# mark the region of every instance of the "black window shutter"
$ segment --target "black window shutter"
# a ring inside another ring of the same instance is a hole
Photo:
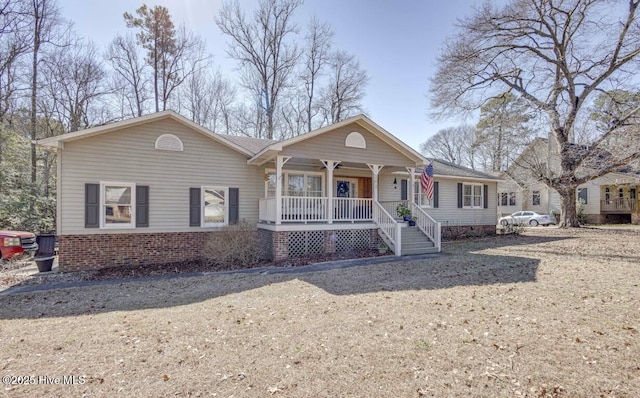
[[[581,199],[584,204],[588,204],[587,200],[588,196],[587,191],[588,193],[587,188],[579,188],[578,191],[578,198]]]
[[[484,201],[483,206],[486,210],[488,207],[488,194],[489,190],[488,189],[488,185],[485,184],[483,187],[483,201]]]
[[[87,183],[85,186],[85,228],[99,228],[100,189],[100,184],[91,184]]]
[[[434,208],[438,208],[439,206],[439,182],[434,182],[433,199],[433,206]]]
[[[408,181],[406,179],[402,179],[401,182],[401,200],[408,200],[408,191],[407,186]]]
[[[201,226],[201,188],[190,188],[189,193],[190,191],[190,201],[189,224],[191,226]]]
[[[457,206],[458,208],[462,208],[463,206],[463,185],[462,183],[458,183],[457,186]]]
[[[149,186],[142,186],[136,185],[136,227],[149,227]]]
[[[229,188],[229,224],[237,224],[239,220],[239,188]]]

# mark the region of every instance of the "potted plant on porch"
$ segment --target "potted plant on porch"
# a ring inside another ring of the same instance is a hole
[[[409,208],[405,205],[401,203],[396,207],[396,211],[399,217],[403,218],[404,221],[410,221],[411,217],[411,212]]]
[[[412,216],[409,221],[409,226],[415,226],[416,224],[417,217],[416,216]]]

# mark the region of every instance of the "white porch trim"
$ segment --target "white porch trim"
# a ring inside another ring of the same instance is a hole
[[[378,229],[377,223],[372,222],[367,223],[340,223],[328,224],[324,223],[320,224],[282,224],[278,225],[274,224],[258,223],[256,228],[272,231],[303,231],[348,230]]]
[[[379,201],[379,173],[384,167],[384,165],[372,164],[367,164],[367,165],[372,172],[373,176],[372,196],[375,201]]]
[[[284,165],[291,157],[277,155],[276,160],[276,189],[275,196],[277,205],[278,204],[282,203],[282,192],[283,186],[282,173],[282,169]],[[276,224],[281,224],[282,214],[282,208],[279,204],[276,207]]]
[[[334,196],[333,181],[333,172],[336,167],[340,164],[340,161],[324,160],[320,159],[326,168],[327,172],[327,187],[328,205],[328,209],[333,209],[333,200]],[[328,224],[332,224],[334,216],[332,210],[328,216]],[[279,200],[278,203],[282,203]]]

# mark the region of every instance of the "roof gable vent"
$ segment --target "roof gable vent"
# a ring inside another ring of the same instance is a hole
[[[345,142],[345,146],[348,147],[359,148],[366,149],[366,143],[365,139],[361,133],[357,132],[352,132],[346,137]]]
[[[163,134],[156,139],[155,144],[155,149],[159,150],[174,151],[183,151],[183,144],[179,137],[172,134]]]

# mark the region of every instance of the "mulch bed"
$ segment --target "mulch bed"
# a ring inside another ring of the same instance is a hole
[[[290,267],[301,266],[320,262],[360,258],[364,258],[381,256],[386,254],[381,254],[376,250],[365,250],[345,253],[328,254],[302,258],[292,258],[276,262],[272,261],[265,261],[252,264],[235,264],[231,265],[227,264],[212,264],[205,260],[201,260],[172,263],[143,265],[121,266],[110,267],[85,273],[82,278],[84,280],[98,280],[153,276],[180,274],[199,273],[234,270],[267,267]]]

